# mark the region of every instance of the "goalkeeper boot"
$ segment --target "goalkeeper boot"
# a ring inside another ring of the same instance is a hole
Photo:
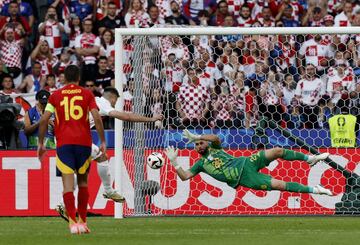
[[[316,185],[313,189],[313,193],[315,194],[326,195],[331,196],[333,195],[331,191],[330,190],[325,188],[320,185]]]
[[[81,234],[80,228],[78,224],[76,223],[72,223],[74,224],[69,224],[70,233],[73,234]]]
[[[104,198],[109,199],[110,199],[116,202],[123,203],[125,200],[126,199],[115,190],[113,190],[109,192],[105,192],[103,195]]]
[[[66,211],[65,206],[62,204],[58,204],[55,209],[57,211],[61,218],[62,218],[67,222],[69,222],[68,215]]]
[[[87,223],[78,223],[78,226],[80,233],[85,233],[87,234],[91,232],[87,225]]]
[[[329,157],[330,154],[328,153],[321,153],[323,154],[309,156],[309,158],[308,162],[310,166],[314,166],[317,162],[324,160]]]

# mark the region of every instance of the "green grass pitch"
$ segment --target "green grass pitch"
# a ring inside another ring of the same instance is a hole
[[[351,244],[358,244],[360,237],[360,217],[161,217],[116,219],[109,217],[89,217],[88,224],[93,233],[84,235],[70,235],[65,222],[57,217],[35,217],[28,218],[18,217],[14,218],[0,217],[0,245],[14,244],[21,245],[30,244],[34,245],[77,244],[95,245],[126,244],[148,244],[155,245],[168,244],[172,245],[183,244],[198,244],[211,245],[242,244],[246,245],[255,244],[276,244],[303,245],[307,244],[318,245],[324,244],[328,245]]]

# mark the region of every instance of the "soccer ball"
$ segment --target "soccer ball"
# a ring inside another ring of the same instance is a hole
[[[147,164],[153,169],[157,169],[161,168],[164,164],[165,161],[161,153],[157,152],[154,152],[150,154],[147,159]]]

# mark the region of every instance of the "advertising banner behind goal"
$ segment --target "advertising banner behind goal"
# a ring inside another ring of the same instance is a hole
[[[176,176],[175,169],[169,164],[165,164],[160,170],[146,169],[146,180],[153,180],[160,183],[161,189],[154,197],[149,205],[150,198],[146,196],[147,212],[158,215],[295,215],[302,214],[307,215],[334,214],[335,203],[339,202],[344,191],[345,179],[342,175],[322,162],[311,169],[306,163],[300,162],[274,161],[263,172],[276,178],[288,181],[296,181],[303,184],[314,185],[320,183],[334,192],[334,196],[330,197],[305,194],[273,191],[269,192],[261,191],[255,191],[241,187],[236,190],[202,173],[193,179],[183,182]],[[38,161],[35,151],[0,151],[0,216],[48,216],[56,215],[54,209],[62,200],[62,188],[61,179],[55,176],[55,152],[49,152],[48,157],[42,164]],[[100,180],[96,172],[96,165],[92,164],[89,179],[90,198],[89,203],[89,212],[104,215],[113,215],[113,203],[103,198]],[[123,208],[124,217],[134,214],[134,164],[129,161],[125,164],[119,163],[122,170],[122,192],[127,200]],[[360,149],[334,149],[328,148],[319,151],[332,153],[331,158],[339,164],[356,173],[360,173],[360,169],[356,168],[356,162],[360,162]],[[195,151],[184,149],[179,152],[179,162],[185,168],[192,166],[199,156]],[[230,153],[236,156],[251,155],[255,151],[231,150]],[[115,168],[114,150],[108,150],[112,172]],[[128,157],[134,155],[134,150],[123,150]],[[144,163],[147,155],[154,150],[146,149],[144,156]]]

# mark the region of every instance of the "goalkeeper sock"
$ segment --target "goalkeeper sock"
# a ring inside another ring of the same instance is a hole
[[[313,193],[313,188],[308,186],[303,185],[296,182],[286,182],[286,191],[292,192],[305,193]]]
[[[109,167],[109,162],[107,159],[106,161],[100,162],[97,163],[97,170],[100,177],[106,193],[111,192],[112,192],[111,177]]]
[[[282,159],[287,160],[302,160],[307,161],[308,159],[308,155],[304,154],[300,152],[290,150],[286,149],[283,149],[283,154]]]
[[[67,192],[63,194],[64,206],[65,204],[66,211],[68,215],[69,221],[70,224],[75,223],[76,223],[76,213],[75,202],[75,198],[73,194],[73,192]]]
[[[85,223],[86,221],[87,212],[87,208],[89,196],[88,188],[87,186],[85,187],[79,187],[78,196],[78,211],[79,217],[81,220],[81,221]]]

